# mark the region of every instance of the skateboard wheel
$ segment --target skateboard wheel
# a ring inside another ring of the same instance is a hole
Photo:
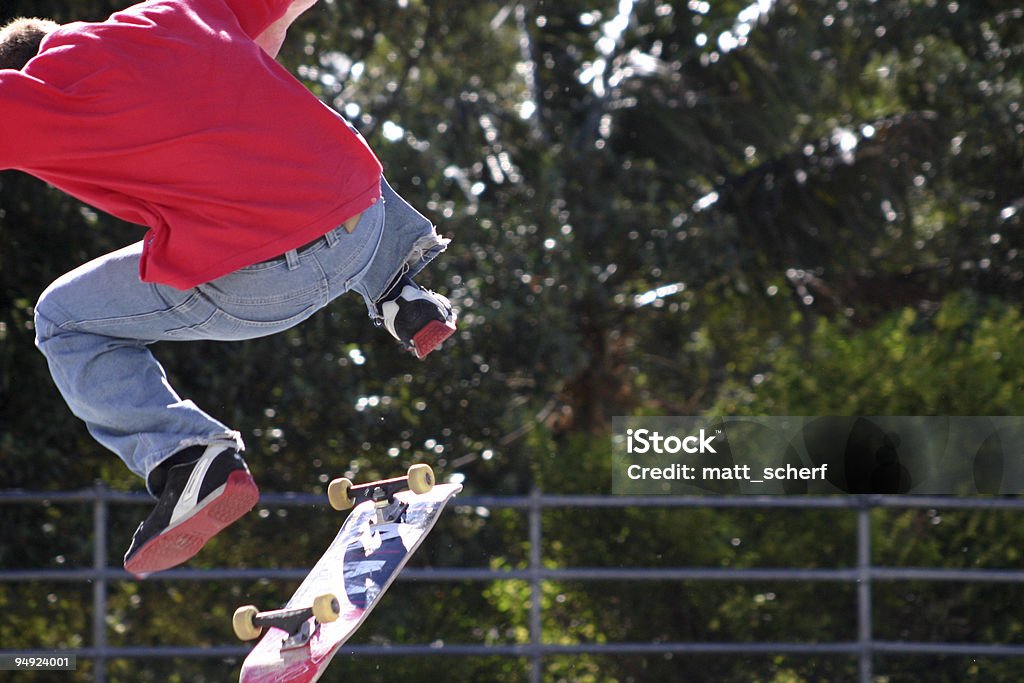
[[[355,502],[350,493],[352,486],[351,480],[344,478],[331,480],[327,492],[330,505],[336,510],[343,511],[352,508]]]
[[[337,620],[340,615],[340,606],[336,597],[332,594],[325,594],[315,597],[312,607],[312,612],[315,619],[321,623],[328,623]]]
[[[413,493],[420,494],[425,494],[432,490],[435,481],[433,472],[429,465],[423,464],[415,464],[408,469],[408,482],[409,488]]]
[[[257,608],[252,605],[247,605],[238,608],[234,613],[232,622],[234,633],[239,639],[245,641],[257,639],[261,634],[263,629],[254,623],[254,619],[258,612]]]

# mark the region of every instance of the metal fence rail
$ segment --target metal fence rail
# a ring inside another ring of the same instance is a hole
[[[1024,570],[913,568],[878,567],[872,564],[870,514],[873,509],[1024,510],[1024,500],[1013,498],[958,498],[934,496],[679,496],[675,497],[554,495],[535,492],[528,496],[480,496],[459,498],[460,506],[523,509],[528,515],[529,567],[521,570],[478,568],[406,568],[398,580],[444,582],[521,580],[530,583],[529,643],[514,645],[453,644],[393,645],[350,645],[343,650],[352,656],[504,656],[526,658],[531,662],[531,683],[540,683],[545,657],[580,654],[620,655],[773,654],[857,656],[860,683],[871,683],[875,654],[951,655],[1024,658],[1024,645],[885,641],[872,637],[872,583],[882,581],[1024,583]],[[857,585],[857,638],[847,642],[626,642],[561,645],[543,642],[541,592],[545,581],[662,582],[689,581],[718,582],[830,582]],[[554,508],[656,508],[793,509],[845,509],[856,515],[856,566],[820,569],[761,568],[747,569],[707,568],[607,568],[603,567],[545,568],[543,561],[542,511]],[[0,570],[0,583],[50,582],[92,583],[92,646],[62,651],[94,662],[94,682],[106,683],[107,662],[116,659],[245,657],[249,646],[191,647],[111,647],[107,641],[108,584],[132,578],[123,569],[107,565],[109,506],[151,504],[147,495],[112,491],[99,483],[95,487],[71,492],[0,490],[0,505],[28,505],[78,503],[93,506],[93,563],[87,568],[24,570]],[[179,568],[160,573],[148,581],[188,582],[201,581],[302,580],[309,569],[195,569]],[[300,507],[325,506],[327,497],[308,494],[262,494],[260,504],[267,507]],[[52,651],[0,649],[0,655],[44,655]]]

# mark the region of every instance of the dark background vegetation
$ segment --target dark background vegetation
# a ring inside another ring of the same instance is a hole
[[[355,296],[287,334],[242,344],[163,344],[156,349],[180,391],[244,433],[251,468],[264,491],[322,492],[331,476],[388,477],[415,461],[428,461],[443,478],[462,474],[470,494],[610,493],[610,417],[631,414],[1024,415],[1021,297],[1024,195],[1024,18],[1018,2],[976,0],[779,0],[751,5],[748,0],[465,2],[437,0],[323,1],[293,28],[280,59],[322,99],[349,115],[376,149],[393,184],[455,241],[424,282],[450,295],[462,314],[455,342],[420,364],[369,325]],[[21,173],[0,173],[0,487],[67,491],[103,479],[116,489],[142,489],[117,459],[96,446],[64,407],[32,342],[31,309],[41,290],[64,271],[142,236],[139,229],[100,215]],[[751,640],[843,641],[855,638],[855,589],[831,584],[561,584],[545,583],[544,638],[549,642]],[[553,566],[835,567],[854,564],[853,518],[836,513],[698,510],[545,512],[545,559]],[[354,642],[526,643],[529,592],[525,583],[397,585]],[[125,581],[112,586],[109,637],[113,645],[231,644],[230,614],[240,602],[281,603],[294,587],[283,582],[238,585]],[[1022,643],[1021,586],[920,583],[876,589],[874,634],[881,639]],[[875,563],[895,565],[1021,569],[1024,532],[1017,514],[923,511],[873,513]],[[546,681],[849,681],[857,663],[846,657],[584,657],[549,659]],[[214,540],[189,566],[306,567],[319,555],[338,522],[330,513],[265,508]],[[0,584],[0,641],[6,649],[89,645],[89,589],[71,584]],[[89,566],[91,554],[88,506],[4,507],[0,564],[5,569]],[[461,511],[450,514],[415,559],[421,565],[525,567],[526,522],[519,511]],[[1024,663],[1010,659],[888,656],[875,661],[883,681],[1020,681]],[[234,678],[238,661],[112,662],[111,681],[222,681]],[[102,0],[6,0],[0,21],[21,14],[99,21],[124,4]],[[436,681],[420,659],[386,659],[333,668],[327,679]],[[524,661],[447,659],[444,680],[522,681]],[[144,509],[116,507],[112,535],[126,544]]]

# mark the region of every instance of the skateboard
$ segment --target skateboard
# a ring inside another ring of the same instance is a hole
[[[243,661],[239,683],[308,683],[318,680],[345,641],[359,628],[436,522],[448,501],[463,488],[460,484],[435,484],[432,470],[426,465],[413,465],[405,476],[358,485],[345,478],[332,480],[328,488],[329,503],[337,510],[352,509],[333,542],[283,608],[262,613],[253,605],[238,607],[233,618],[233,630],[241,640],[254,640],[264,635]]]

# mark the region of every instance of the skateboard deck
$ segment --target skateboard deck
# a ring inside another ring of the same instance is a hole
[[[355,506],[330,546],[283,608],[267,615],[290,614],[291,626],[269,626],[261,639],[245,659],[240,674],[240,683],[308,683],[318,680],[344,642],[359,628],[436,522],[448,501],[462,489],[461,484],[437,484],[427,492],[418,494],[408,490],[394,493],[387,509],[381,501],[367,500]],[[315,618],[318,607],[313,604],[318,603],[321,616],[327,603],[327,617]]]

